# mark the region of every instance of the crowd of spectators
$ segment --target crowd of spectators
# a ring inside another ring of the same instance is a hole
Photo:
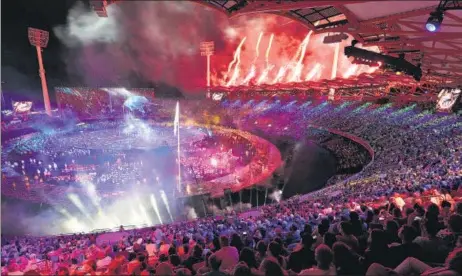
[[[359,144],[346,138],[337,135],[333,135],[328,139],[323,141],[319,141],[319,144],[324,148],[329,150],[335,157],[337,161],[337,174],[350,174],[358,172],[371,161],[372,158],[368,152]]]
[[[111,243],[98,241],[97,234],[80,234],[51,237],[18,237],[2,239],[2,266],[4,275],[51,275],[206,275],[355,275],[385,273],[392,275],[409,275],[410,270],[420,273],[427,271],[451,271],[462,274],[461,260],[462,240],[462,205],[443,200],[439,206],[421,198],[415,198],[414,203],[401,209],[394,203],[375,208],[361,204],[348,203],[328,206],[318,202],[304,201],[299,197],[278,204],[262,207],[261,217],[241,217],[233,216],[209,218],[150,228],[128,231],[120,230],[123,236]]]
[[[322,104],[317,106],[287,110],[288,116],[303,118],[307,122],[336,129],[365,139],[375,151],[375,161],[353,177],[319,191],[261,207],[257,215],[234,214],[129,231],[120,228],[121,238],[111,242],[98,242],[98,234],[79,234],[67,236],[41,237],[2,237],[2,272],[6,275],[121,275],[365,275],[462,275],[462,204],[458,202],[462,192],[461,177],[462,125],[458,116],[428,114],[413,110],[379,109],[372,105],[347,104],[340,106]],[[306,128],[303,123],[287,121],[282,117],[275,117],[271,127],[265,126],[265,131],[274,135],[303,136]],[[258,113],[235,120],[253,122]],[[249,130],[259,127],[249,123]]]

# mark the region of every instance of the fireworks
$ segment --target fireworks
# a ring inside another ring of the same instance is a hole
[[[377,70],[377,67],[370,67],[362,65],[352,64],[341,52],[349,40],[333,45],[322,44],[324,35],[317,36],[310,30],[303,40],[297,44],[298,46],[291,56],[290,49],[294,50],[295,47],[283,45],[276,45],[276,50],[272,52],[271,49],[275,44],[287,42],[287,38],[279,39],[273,32],[270,35],[260,32],[256,41],[255,47],[245,47],[256,40],[247,36],[242,39],[234,52],[232,61],[228,64],[227,71],[223,73],[223,79],[215,79],[215,84],[226,86],[254,85],[286,83],[309,81],[316,81],[322,78],[335,78],[340,77],[347,78],[364,73],[370,74]],[[264,60],[260,59],[262,45],[266,44],[266,48]]]
[[[231,77],[227,84],[227,86],[233,85],[235,84],[237,79],[239,78],[240,70],[239,66],[241,61],[241,49],[244,44],[246,37],[244,37],[236,50],[234,54],[234,56],[233,60],[228,67],[228,74],[234,63],[234,69]]]

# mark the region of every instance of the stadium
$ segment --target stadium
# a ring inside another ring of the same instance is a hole
[[[29,64],[12,42],[8,42],[2,70],[2,104],[1,257],[2,275],[453,275],[462,274],[462,98],[462,1],[215,1],[99,1],[75,2],[64,10],[66,23],[51,23],[43,18],[27,22],[48,22],[26,27],[34,58]],[[19,78],[10,62],[17,51],[16,59],[39,70],[38,76]],[[12,12],[29,4],[19,2],[7,8]],[[42,13],[39,7],[30,15]]]

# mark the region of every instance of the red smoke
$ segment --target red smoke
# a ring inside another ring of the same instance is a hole
[[[123,1],[109,8],[109,16],[116,17],[116,22],[109,28],[117,28],[119,33],[116,39],[100,39],[94,43],[81,43],[77,49],[75,45],[69,46],[68,71],[73,74],[80,74],[88,86],[115,84],[120,86],[137,85],[131,83],[130,78],[135,74],[139,78],[152,81],[162,81],[178,87],[187,92],[202,91],[206,84],[206,58],[201,56],[199,46],[202,41],[213,41],[215,45],[215,52],[211,59],[212,77],[212,85],[236,85],[279,82],[300,81],[308,79],[330,78],[335,45],[322,44],[323,35],[311,35],[303,56],[299,47],[310,32],[305,26],[286,18],[270,14],[256,14],[240,16],[230,19],[218,11],[190,1]],[[361,66],[351,69],[351,63],[343,56],[343,46],[340,51],[337,77],[341,77],[347,70],[351,76],[369,68]],[[239,67],[232,67],[228,74],[228,67],[235,54],[236,48],[245,36],[241,50]],[[259,56],[256,60],[256,46],[261,33]],[[266,54],[272,33],[273,39],[267,61]],[[234,73],[235,79],[230,84],[229,80]],[[299,70],[294,77],[294,70]]]

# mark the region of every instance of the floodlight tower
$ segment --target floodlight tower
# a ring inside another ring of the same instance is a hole
[[[42,57],[42,48],[46,48],[49,40],[49,32],[42,30],[28,27],[28,37],[31,44],[36,47],[37,54],[39,66],[39,75],[40,75],[43,94],[45,109],[47,115],[51,116],[51,107],[46,80]]]
[[[210,59],[214,52],[214,43],[213,41],[209,41],[207,42],[201,42],[200,46],[201,52],[201,56],[206,56],[207,58],[207,97],[210,97]]]

